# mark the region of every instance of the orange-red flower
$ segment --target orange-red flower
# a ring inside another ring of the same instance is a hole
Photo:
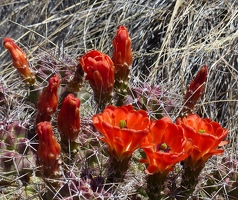
[[[58,115],[58,128],[62,135],[67,139],[71,140],[75,140],[78,136],[80,128],[80,114],[79,109],[80,105],[80,101],[77,97],[76,99],[73,94],[69,94],[64,100],[60,111]]]
[[[51,113],[52,114],[57,110],[58,104],[58,98],[57,94],[58,88],[60,84],[60,80],[57,74],[53,75],[48,81],[48,85],[42,93],[39,98],[37,105],[38,112],[37,117],[37,123],[44,121],[50,121],[51,117]]]
[[[188,117],[180,118],[177,119],[177,124],[181,125],[184,130],[185,134],[186,137],[192,140],[193,140],[194,146],[192,153],[187,160],[187,162],[190,166],[191,168],[195,168],[199,166],[199,167],[205,164],[205,163],[212,155],[221,154],[222,154],[224,150],[222,149],[218,149],[219,145],[223,145],[227,142],[223,141],[226,137],[228,133],[227,129],[222,128],[220,124],[211,120],[207,118],[207,119],[200,118],[199,116],[194,114],[190,114]]]
[[[114,51],[112,60],[113,60],[115,67],[115,79],[120,80],[127,80],[132,62],[132,58],[131,41],[127,28],[124,26],[119,26],[116,36],[113,41]]]
[[[186,139],[184,133],[183,129],[175,124],[173,124],[170,118],[164,116],[164,118],[151,122],[150,126],[149,133],[141,145],[143,149],[146,154],[147,159],[142,159],[141,162],[147,163],[147,173],[152,174],[158,173],[162,174],[166,174],[173,169],[174,165],[179,162],[187,158],[192,150],[192,142]]]
[[[37,152],[38,157],[43,167],[44,174],[47,176],[51,175],[53,173],[58,170],[59,166],[59,161],[61,148],[59,143],[56,140],[53,133],[51,124],[49,122],[45,121],[37,124],[37,133],[39,137],[39,144]]]
[[[94,125],[104,137],[100,139],[107,143],[109,147],[109,153],[113,156],[115,156],[118,160],[122,160],[131,156],[133,152],[138,148],[142,140],[144,139],[148,132],[148,128],[149,120],[146,112],[142,110],[134,110],[132,106],[128,105],[129,106],[123,106],[119,107],[109,106],[104,110],[104,112],[93,116],[92,120]]]
[[[109,56],[100,52],[101,51],[93,50],[83,55],[80,59],[80,63],[83,69],[87,74],[85,79],[90,81],[89,82],[94,92],[94,97],[97,102],[102,101],[102,102],[107,101],[111,98],[113,88],[114,84],[114,72],[115,68],[113,63]]]
[[[34,85],[36,80],[35,77],[33,73],[30,69],[28,62],[27,57],[24,51],[18,46],[17,46],[11,38],[5,38],[3,44],[6,49],[8,49],[11,55],[13,62],[14,67],[17,69],[21,76],[24,81],[31,85]]]
[[[197,74],[193,81],[191,82],[189,86],[186,94],[185,95],[185,106],[190,109],[193,109],[198,100],[202,95],[204,91],[205,86],[204,83],[206,82],[208,71],[208,67],[205,65],[204,65]]]

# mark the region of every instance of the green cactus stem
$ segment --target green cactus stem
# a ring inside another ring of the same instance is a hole
[[[161,173],[160,172],[150,175],[148,175],[147,180],[147,187],[146,191],[148,196],[150,200],[161,200],[165,199],[163,192],[165,188],[165,183],[167,175],[167,173]]]
[[[198,177],[200,173],[204,167],[202,165],[198,167],[193,169],[188,166],[187,167],[185,162],[184,167],[184,171],[182,175],[182,180],[181,185],[178,189],[176,197],[177,200],[181,200],[188,199],[191,194],[195,191],[196,185],[197,185],[199,181]]]
[[[128,83],[127,81],[119,80],[115,80],[115,90],[114,88],[115,92],[114,99],[116,100],[115,103],[116,106],[123,106],[129,90]]]
[[[109,162],[110,164],[108,168],[107,182],[109,185],[109,187],[111,187],[110,182],[111,184],[114,183],[123,182],[127,171],[129,166],[129,162],[131,158],[132,157],[125,157],[120,160],[118,160],[114,155],[110,156],[110,160]]]

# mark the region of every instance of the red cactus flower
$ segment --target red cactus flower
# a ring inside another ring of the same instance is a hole
[[[79,114],[80,101],[77,97],[76,99],[73,94],[69,94],[64,100],[60,111],[58,115],[58,128],[64,138],[71,140],[75,140],[78,136],[80,128],[80,112]]]
[[[113,89],[114,83],[114,65],[110,57],[96,50],[92,50],[80,58],[80,63],[83,69],[87,74],[85,79],[90,81],[89,82],[94,92],[95,99],[97,102],[102,101],[107,101],[111,98],[111,94]]]
[[[104,137],[100,139],[107,143],[109,148],[109,153],[113,156],[117,158],[118,160],[122,160],[131,156],[134,151],[139,148],[140,142],[144,139],[148,132],[148,128],[149,120],[146,112],[142,110],[134,110],[132,106],[128,105],[129,106],[123,106],[119,107],[109,106],[104,110],[104,112],[93,116],[92,120],[94,125]]]
[[[149,133],[145,139],[142,143],[141,146],[146,154],[147,159],[141,159],[141,163],[142,162],[147,164],[147,168],[146,172],[150,174],[160,173],[166,175],[169,171],[173,170],[174,165],[188,157],[192,150],[192,142],[186,139],[182,128],[172,123],[171,119],[165,116],[164,118],[151,122],[150,126]]]
[[[228,133],[227,129],[222,128],[220,124],[209,119],[205,119],[201,118],[197,115],[191,113],[188,117],[180,118],[177,119],[177,124],[181,125],[184,130],[185,134],[186,137],[192,140],[193,140],[194,146],[192,153],[187,160],[188,165],[193,169],[197,167],[203,166],[208,159],[209,158],[213,155],[222,154],[224,150],[222,149],[218,149],[219,146],[222,145],[226,144],[228,142],[223,141],[226,137]]]
[[[204,65],[197,74],[196,76],[190,84],[188,88],[187,92],[185,96],[185,106],[190,109],[193,109],[198,100],[202,95],[204,91],[205,86],[204,85],[205,81],[206,82],[208,71],[208,67],[205,65]]]
[[[27,83],[31,85],[34,85],[36,80],[34,74],[30,69],[28,62],[27,57],[24,51],[18,46],[17,46],[11,38],[5,38],[3,44],[6,49],[8,49],[11,55],[13,62],[13,66],[17,69],[21,76],[23,80]]]
[[[47,176],[49,176],[58,170],[59,166],[59,160],[61,148],[59,143],[56,140],[53,133],[51,124],[49,122],[45,121],[46,122],[41,122],[37,124],[37,133],[39,137],[39,144],[37,152],[38,158],[42,165],[44,173]]]
[[[131,41],[127,28],[123,26],[119,26],[115,39],[113,41],[114,51],[112,60],[113,60],[115,67],[115,79],[120,80],[127,80],[132,62],[132,58]]]
[[[50,121],[51,117],[51,113],[52,114],[57,110],[58,104],[58,98],[57,94],[58,88],[60,84],[60,80],[57,74],[53,75],[48,81],[48,85],[42,93],[39,98],[37,105],[38,112],[37,117],[37,123],[44,121]]]

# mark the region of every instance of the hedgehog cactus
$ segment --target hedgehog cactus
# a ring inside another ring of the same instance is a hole
[[[30,142],[27,138],[28,127],[25,127],[18,122],[18,121],[8,123],[4,121],[5,122],[1,122],[0,137],[0,153],[1,151],[0,160],[0,164],[1,170],[5,171],[9,171],[17,173],[21,173],[24,170],[31,169],[34,165],[35,167],[35,157],[32,152],[29,145]]]
[[[48,200],[49,199],[59,199],[57,198],[64,199],[114,199],[113,194],[108,191],[104,188],[104,178],[100,176],[96,176],[96,177],[93,176],[91,171],[87,169],[83,169],[81,174],[77,175],[74,171],[66,172],[63,176],[67,179],[66,183],[61,182],[61,183],[58,187],[59,189],[57,194],[51,192],[53,191],[49,191],[46,195]]]
[[[230,157],[224,157],[221,162],[217,169],[216,169],[212,172],[212,176],[210,176],[207,182],[207,185],[214,185],[217,187],[207,187],[206,186],[205,191],[209,193],[214,193],[218,191],[221,196],[225,193],[229,195],[229,198],[233,200],[238,199],[238,160],[234,159]]]
[[[172,110],[175,106],[172,99],[170,99],[166,96],[168,96],[167,92],[165,92],[163,88],[158,85],[151,85],[147,83],[145,83],[142,85],[135,86],[131,88],[131,95],[128,95],[126,101],[127,103],[132,104],[137,108],[139,109],[143,109],[149,112],[153,113],[153,117],[157,119],[159,119],[166,113]]]
[[[62,99],[70,93],[75,93],[79,91],[82,86],[83,79],[84,77],[84,73],[81,67],[78,63],[77,59],[69,57],[67,54],[63,55],[60,53],[55,53],[53,56],[48,54],[44,56],[41,56],[41,57],[37,63],[36,68],[37,70],[36,77],[39,82],[46,80],[54,74],[59,74],[61,81],[61,93],[60,95]]]
[[[4,40],[4,45],[11,53],[14,65],[27,85],[28,92],[24,93],[16,111],[21,113],[19,119],[0,121],[0,171],[6,174],[7,185],[13,179],[7,179],[9,174],[14,176],[15,180],[25,181],[21,191],[25,198],[33,198],[34,194],[41,199],[120,199],[120,193],[124,192],[124,186],[131,184],[130,188],[136,189],[132,194],[125,194],[127,199],[137,199],[137,192],[150,199],[166,199],[171,197],[178,199],[190,198],[198,185],[198,178],[208,160],[215,155],[222,154],[225,150],[220,148],[228,143],[224,140],[227,136],[228,130],[218,123],[208,118],[204,119],[199,116],[191,113],[205,90],[208,68],[204,66],[189,86],[187,92],[181,102],[185,106],[180,108],[184,115],[174,112],[169,114],[180,117],[173,121],[171,116],[164,116],[175,107],[174,99],[167,93],[162,84],[157,84],[157,80],[151,85],[147,78],[130,80],[130,72],[135,79],[136,75],[131,73],[132,59],[131,41],[128,31],[124,26],[120,26],[113,41],[114,52],[112,58],[98,50],[90,50],[79,58],[72,58],[60,52],[50,55],[41,56],[36,65],[36,73],[30,70],[26,54],[8,38]],[[233,188],[237,186],[237,173],[231,173],[225,180],[227,193],[235,196]],[[4,92],[0,87],[0,105],[4,110],[4,114],[16,106],[7,105]],[[35,104],[30,108],[34,111],[23,123],[20,107],[24,109],[23,113],[28,116],[28,102]],[[82,86],[88,95],[84,101],[78,98]],[[138,175],[142,188],[139,192],[134,177]],[[92,90],[90,90],[87,84],[83,85],[84,72]],[[44,185],[44,192],[39,190],[38,185]],[[40,92],[42,88],[42,95],[35,95],[34,91]],[[29,137],[33,142],[35,148],[31,147]],[[227,172],[222,166],[218,171]],[[33,122],[31,127],[23,124],[29,124],[29,121]],[[33,134],[31,138],[28,134],[31,129]],[[179,183],[175,185],[175,179],[180,179]],[[218,179],[222,179],[226,175],[222,174]],[[96,104],[90,102],[94,98]],[[177,167],[181,167],[179,172]]]
[[[67,84],[72,78],[77,68],[77,64],[76,60],[67,56],[62,55],[58,53],[56,53],[52,55],[47,54],[41,57],[37,63],[36,67],[37,71],[36,74],[38,81],[46,80],[49,77],[56,73],[61,75],[61,83],[63,84]]]

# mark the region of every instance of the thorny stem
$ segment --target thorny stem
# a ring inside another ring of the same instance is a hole
[[[108,169],[107,183],[114,183],[123,182],[124,179],[129,166],[129,162],[131,158],[132,157],[126,157],[120,160],[118,160],[115,156],[111,155],[110,158],[110,165]]]
[[[69,164],[73,161],[71,160],[74,160],[76,155],[77,155],[78,150],[78,146],[79,144],[77,142],[65,139],[66,138],[61,138],[61,141],[62,151],[66,153],[66,155],[69,154],[69,157],[66,157],[64,161]]]
[[[150,175],[148,175],[147,180],[147,194],[150,200],[161,200],[165,199],[163,192],[165,188],[165,182],[167,175],[167,173],[161,173],[160,172]]]
[[[27,101],[31,103],[35,106],[37,106],[37,102],[39,97],[39,92],[38,88],[34,85],[32,86],[30,86],[29,89],[29,96],[27,97]]]
[[[183,200],[188,198],[194,191],[199,180],[198,181],[198,177],[203,168],[203,166],[200,166],[194,169],[193,169],[185,164],[184,169],[184,171],[182,175],[182,180],[181,185],[178,189],[176,197],[176,200]]]
[[[115,94],[118,95],[114,98],[116,98],[116,102],[115,105],[118,106],[123,106],[124,104],[125,99],[128,94],[128,90],[129,90],[128,86],[128,82],[123,81],[115,80]]]

